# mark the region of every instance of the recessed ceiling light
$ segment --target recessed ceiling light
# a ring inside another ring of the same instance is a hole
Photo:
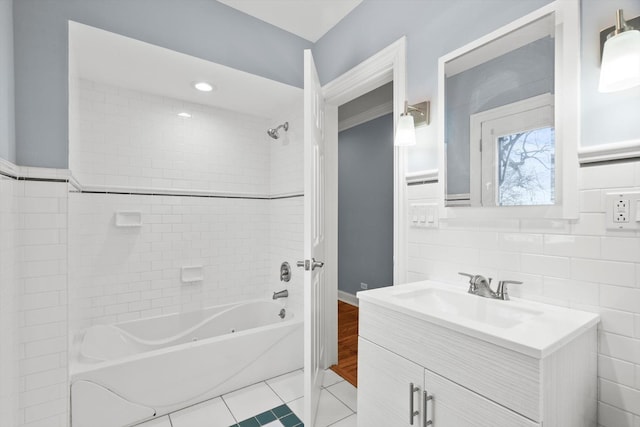
[[[194,82],[193,84],[194,88],[200,91],[205,92],[209,92],[213,90],[214,90],[214,86],[207,82],[202,82]]]
[[[177,114],[179,115],[177,116],[185,118],[190,118],[192,117],[191,114],[190,114],[186,112],[182,112]]]

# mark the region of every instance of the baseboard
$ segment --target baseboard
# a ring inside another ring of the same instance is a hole
[[[338,290],[338,300],[357,307],[359,305],[358,303],[358,299],[355,295],[348,293],[344,291]]]

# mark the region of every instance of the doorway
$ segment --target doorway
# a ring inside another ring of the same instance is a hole
[[[339,260],[338,255],[338,207],[339,181],[338,177],[339,161],[338,139],[339,131],[339,107],[376,89],[390,83],[392,87],[392,119],[394,128],[405,101],[406,78],[405,63],[406,40],[404,37],[394,43],[334,80],[322,87],[325,99],[326,131],[325,137],[326,185],[325,213],[326,243],[327,247],[325,272],[327,280],[324,294],[325,302],[325,331],[326,355],[324,366],[328,368],[338,362],[338,312],[337,314]],[[406,155],[403,149],[393,148],[393,265],[392,284],[404,283],[406,274],[406,232],[404,228],[406,189],[404,183]]]
[[[338,107],[338,302],[338,363],[330,368],[353,385],[357,387],[357,362],[358,310],[356,293],[362,290],[373,289],[393,285],[393,161],[394,157],[393,138],[393,82],[389,82],[343,105]]]

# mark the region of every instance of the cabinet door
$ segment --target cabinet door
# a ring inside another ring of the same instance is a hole
[[[489,400],[430,371],[425,369],[424,386],[427,394],[433,398],[426,406],[426,419],[432,421],[432,427],[539,427],[539,424]]]
[[[411,419],[414,427],[422,427],[422,409],[421,405],[423,374],[424,368],[366,340],[359,337],[358,358],[358,427],[364,427],[383,426],[388,427],[401,427],[410,426]],[[410,417],[410,400],[413,400],[414,411],[419,411],[417,415]],[[410,383],[419,389],[410,394]]]

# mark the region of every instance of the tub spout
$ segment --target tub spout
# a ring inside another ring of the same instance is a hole
[[[289,297],[288,296],[288,290],[285,289],[285,290],[277,292],[274,292],[273,297],[274,300],[281,298]]]

